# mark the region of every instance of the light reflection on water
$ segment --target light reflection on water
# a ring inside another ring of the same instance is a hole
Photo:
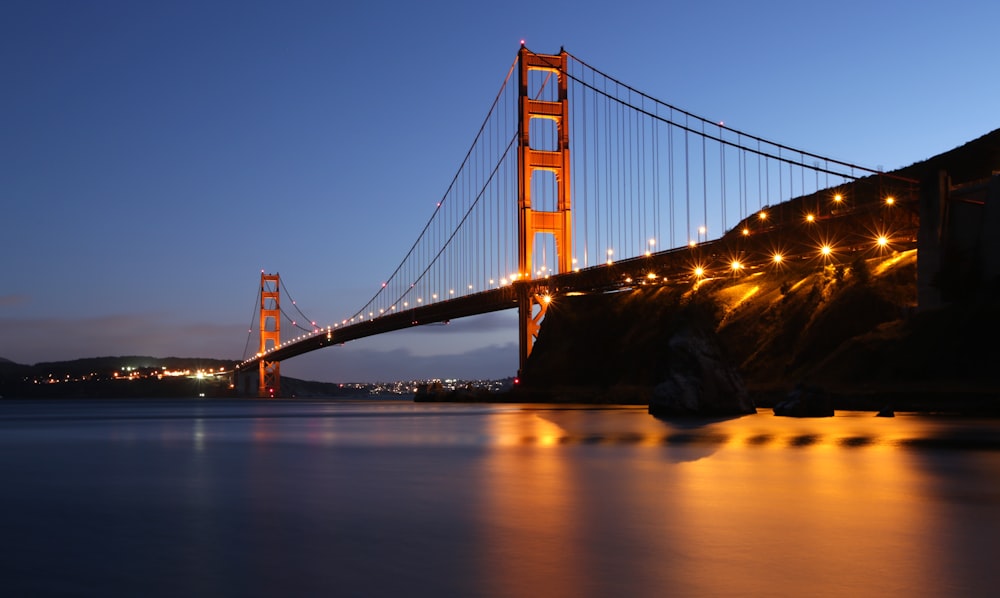
[[[634,407],[605,408],[344,402],[170,401],[0,402],[0,529],[9,540],[0,551],[0,578],[15,595],[77,591],[91,595],[429,595],[496,596],[826,595],[885,596],[993,595],[1000,578],[993,563],[1000,537],[1000,422],[906,416],[886,420],[859,413],[805,420],[774,417],[768,412],[731,420],[663,422]]]

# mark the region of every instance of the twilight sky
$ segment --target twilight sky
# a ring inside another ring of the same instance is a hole
[[[0,234],[0,357],[23,363],[113,355],[242,358],[261,271],[278,272],[300,308],[321,325],[338,321],[365,303],[407,250],[448,185],[524,39],[534,52],[557,53],[560,47],[635,88],[712,120],[804,150],[889,170],[930,157],[1000,127],[1000,50],[995,43],[1000,4],[994,0],[843,0],[839,2],[600,0],[517,2],[367,0],[363,2],[172,2],[8,0],[0,4]],[[504,377],[517,370],[516,314],[507,312],[369,338],[283,362],[283,375],[330,381],[367,381],[435,377]]]

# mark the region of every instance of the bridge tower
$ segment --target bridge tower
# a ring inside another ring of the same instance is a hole
[[[280,299],[279,295],[280,281],[279,274],[265,274],[262,270],[261,274],[260,299],[260,347],[258,396],[262,398],[273,398],[280,395],[280,362],[266,359],[263,355],[267,350],[277,347],[280,343]]]
[[[519,87],[518,222],[519,236],[518,279],[515,285],[518,290],[519,334],[519,372],[523,369],[530,354],[548,305],[548,297],[539,294],[531,284],[535,238],[538,233],[554,235],[559,274],[569,272],[572,268],[570,201],[569,110],[567,88],[567,54],[564,50],[557,55],[543,55],[532,53],[522,44],[519,57]],[[556,184],[556,209],[552,211],[533,210],[531,201],[532,177],[535,171],[548,171],[554,173]],[[529,75],[533,70],[555,75],[558,88],[556,101],[535,99],[529,96]],[[554,121],[558,143],[555,149],[533,149],[530,140],[531,121],[536,118]]]

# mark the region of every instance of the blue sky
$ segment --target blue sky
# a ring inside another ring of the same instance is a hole
[[[445,2],[171,2],[7,0],[0,7],[0,199],[3,207],[0,356],[24,363],[104,355],[242,357],[261,269],[279,273],[300,307],[319,323],[338,321],[365,303],[408,248],[446,189],[515,56],[520,40],[541,54],[567,51],[654,97],[752,134],[861,165],[893,169],[930,157],[1000,127],[998,63],[995,32],[1000,4],[990,1],[920,2],[570,2],[521,3]],[[378,337],[304,355],[282,365],[284,375],[332,381],[511,375],[516,368],[516,317],[505,313]]]

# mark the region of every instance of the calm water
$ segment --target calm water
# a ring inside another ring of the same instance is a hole
[[[117,596],[852,596],[997,596],[1000,579],[1000,422],[840,413],[835,418],[798,421],[765,413],[721,422],[664,423],[638,408],[428,405],[397,402],[0,401],[0,592],[5,596],[74,595]]]

